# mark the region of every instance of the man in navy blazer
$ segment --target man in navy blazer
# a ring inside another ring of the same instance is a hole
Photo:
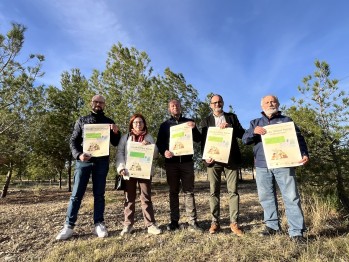
[[[235,113],[227,113],[223,111],[224,102],[221,95],[215,94],[210,98],[210,107],[213,113],[201,121],[202,135],[201,150],[204,151],[205,144],[208,130],[209,127],[233,128],[232,142],[230,152],[228,163],[217,162],[211,158],[203,160],[207,168],[208,176],[210,183],[210,206],[212,221],[209,231],[212,235],[220,230],[220,196],[221,178],[223,172],[226,178],[228,194],[229,194],[229,204],[230,226],[232,232],[238,236],[243,236],[243,231],[238,227],[239,204],[239,195],[237,191],[238,177],[238,170],[241,159],[241,155],[237,140],[237,137],[241,139],[245,131],[242,127]]]

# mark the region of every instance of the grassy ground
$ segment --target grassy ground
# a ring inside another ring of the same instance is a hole
[[[113,191],[111,184],[107,186],[105,219],[110,236],[104,239],[98,239],[92,233],[92,215],[93,199],[91,189],[86,193],[79,215],[73,238],[67,241],[56,241],[55,236],[62,227],[70,193],[56,188],[41,187],[28,189],[11,189],[7,198],[0,200],[0,261],[187,261],[349,261],[349,239],[347,223],[330,205],[310,196],[304,197],[304,209],[308,230],[307,235],[308,243],[304,245],[299,245],[289,240],[287,234],[264,238],[257,234],[263,229],[262,216],[262,210],[258,202],[255,182],[248,176],[239,184],[240,202],[240,223],[246,234],[241,238],[233,235],[229,228],[227,194],[224,185],[222,189],[221,208],[222,226],[223,230],[217,234],[211,236],[208,232],[210,221],[208,200],[209,183],[203,178],[196,180],[196,200],[199,220],[199,224],[205,229],[204,233],[190,232],[185,228],[186,220],[183,203],[184,198],[181,194],[181,219],[184,229],[174,232],[166,231],[162,234],[157,236],[148,235],[144,227],[139,201],[136,207],[136,233],[123,238],[119,234],[123,226],[123,192]],[[168,189],[164,180],[155,180],[153,184],[153,201],[158,225],[165,230],[169,217]],[[281,223],[286,233],[287,223],[283,213],[282,203],[280,201],[282,218]]]

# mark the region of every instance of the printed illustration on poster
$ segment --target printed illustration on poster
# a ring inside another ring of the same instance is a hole
[[[176,156],[186,155],[190,155],[194,153],[193,146],[192,128],[186,123],[185,123],[173,126],[170,127],[170,147],[169,151],[170,151]]]
[[[150,179],[153,159],[155,146],[154,144],[144,145],[138,142],[133,142],[131,141],[127,143],[128,147],[127,154],[126,167],[128,171],[130,177],[145,179]]]
[[[233,128],[224,128],[222,129],[218,127],[209,127],[206,139],[205,146],[203,154],[203,159],[213,158],[216,162],[219,162],[224,163],[228,163],[231,146],[233,130]]]
[[[108,124],[85,124],[84,126],[83,137],[83,152],[87,154],[89,154],[93,157],[108,156],[109,154],[110,131],[110,125]]]
[[[302,159],[296,134],[294,122],[288,122],[266,126],[262,127],[268,130],[266,134],[261,136],[265,155],[267,163],[268,168],[273,168],[290,167],[302,165],[298,162]]]

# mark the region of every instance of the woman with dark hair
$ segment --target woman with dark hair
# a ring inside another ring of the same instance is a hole
[[[120,234],[123,235],[132,233],[134,230],[133,223],[134,225],[135,203],[137,192],[137,186],[139,184],[141,205],[143,214],[144,222],[147,228],[148,233],[157,235],[162,233],[161,229],[156,226],[155,221],[153,206],[151,199],[151,179],[145,179],[131,177],[127,180],[125,179],[126,184],[125,195],[124,212],[125,218],[124,223],[124,227]],[[130,141],[138,142],[144,145],[155,144],[153,137],[148,132],[145,118],[140,114],[134,114],[131,118],[129,124],[129,132],[121,137],[118,148],[116,165],[117,167],[117,172],[124,177],[128,177],[128,171],[126,167],[128,145]],[[158,150],[155,145],[154,158],[158,155]]]

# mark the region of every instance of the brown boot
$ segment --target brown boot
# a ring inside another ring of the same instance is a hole
[[[237,223],[231,223],[230,226],[232,232],[236,235],[240,237],[244,235],[244,232],[239,228]]]
[[[220,225],[217,223],[212,223],[210,228],[209,231],[210,234],[214,234],[218,232],[220,229]]]

